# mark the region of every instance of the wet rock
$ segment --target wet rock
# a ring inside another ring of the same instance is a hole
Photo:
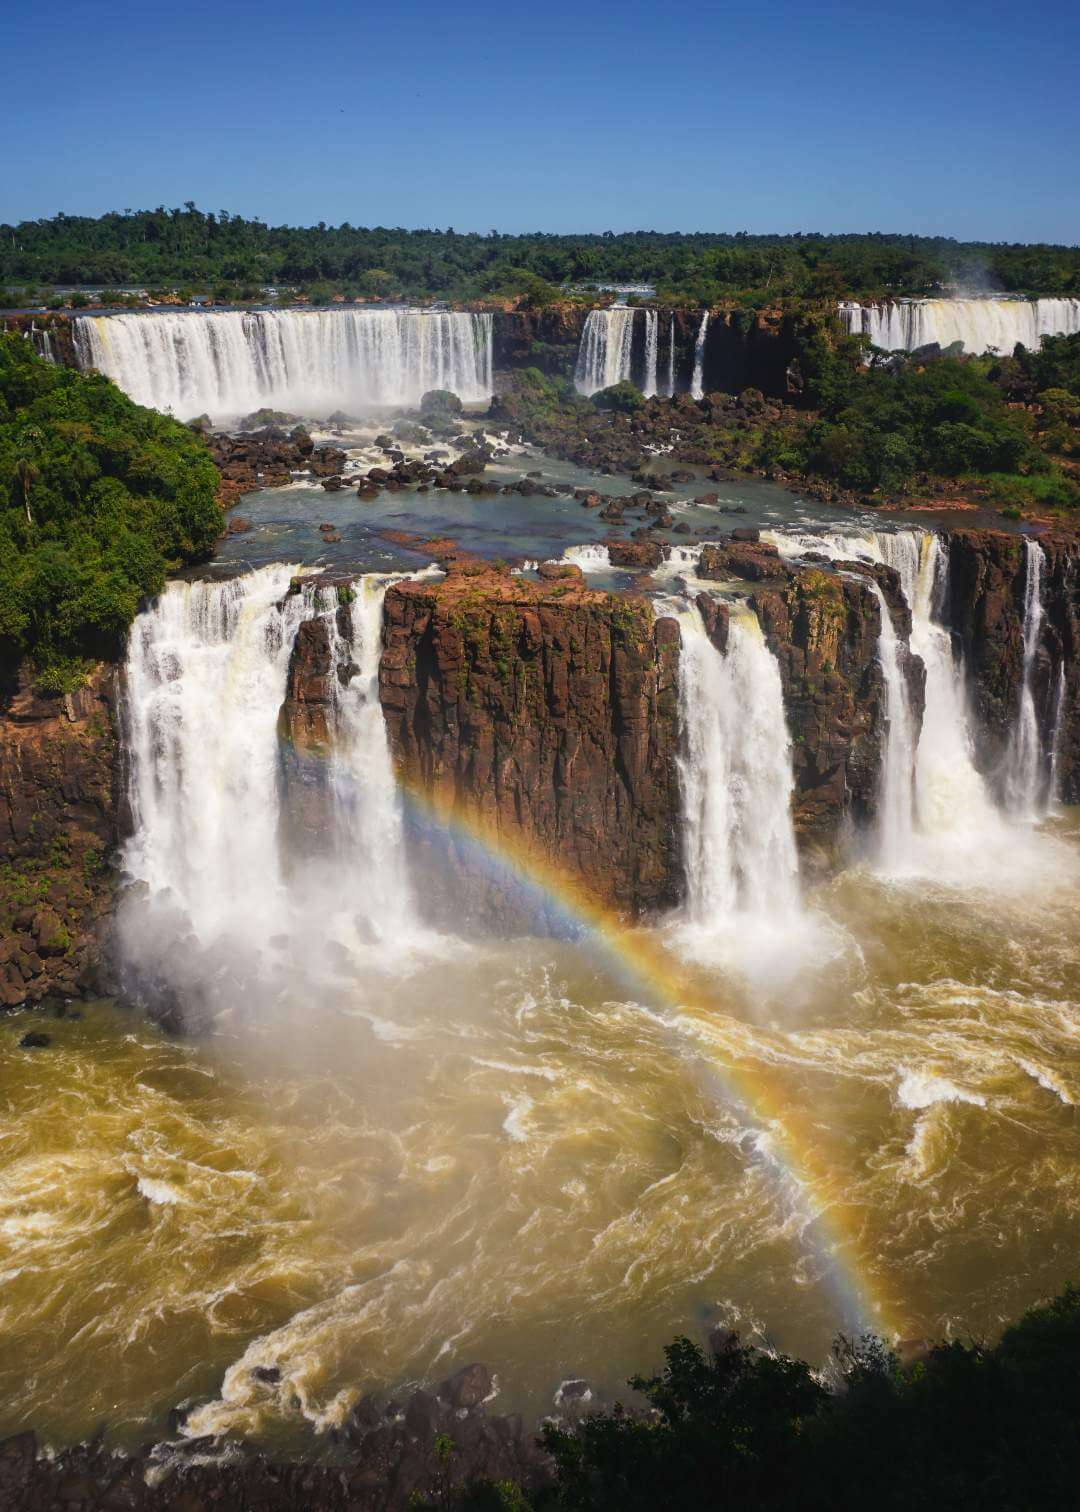
[[[29,1031],[20,1038],[18,1047],[29,1049],[48,1048],[51,1044],[51,1035],[41,1031]]]
[[[463,1368],[441,1383],[437,1395],[455,1409],[469,1409],[479,1406],[493,1393],[493,1376],[483,1363],[473,1363]]]

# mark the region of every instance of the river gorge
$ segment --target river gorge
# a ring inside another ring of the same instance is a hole
[[[495,1372],[493,1410],[535,1421],[581,1389],[606,1402],[676,1333],[728,1328],[823,1365],[835,1335],[872,1330],[906,1350],[929,1338],[985,1335],[1074,1276],[1080,1191],[1080,946],[1080,617],[1075,534],[968,518],[835,509],[759,479],[710,481],[703,466],[660,478],[663,526],[649,533],[640,484],[545,455],[480,412],[523,333],[485,313],[355,312],[121,314],[76,319],[73,352],[147,406],[220,421],[269,405],[324,418],[315,440],[340,452],[329,491],[314,469],[244,497],[245,529],[139,609],[122,656],[57,705],[21,682],[7,700],[0,780],[5,860],[48,854],[65,832],[75,881],[23,908],[0,955],[1,1000],[41,1010],[1,1020],[0,1433],[31,1426],[57,1446],[106,1428],[117,1446],[157,1442],[160,1462],[226,1436],[305,1453],[353,1430],[367,1400],[434,1385],[476,1360]],[[590,312],[564,342],[583,395],[627,378],[646,394],[700,396],[735,348],[726,316],[614,308]],[[364,502],[364,474],[389,461],[450,467],[484,443],[490,496],[414,479]],[[426,391],[449,388],[474,411],[455,438],[407,439]],[[744,360],[785,378],[783,330],[738,333]]]

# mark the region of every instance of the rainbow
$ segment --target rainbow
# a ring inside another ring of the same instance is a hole
[[[822,1130],[787,1093],[774,1074],[740,1044],[736,1033],[724,1034],[724,1020],[702,1003],[658,930],[629,926],[577,878],[539,854],[536,844],[436,796],[399,772],[396,777],[410,826],[437,833],[463,851],[470,864],[506,877],[533,899],[548,931],[592,945],[633,992],[658,999],[674,1033],[689,1019],[708,1024],[710,1041],[723,1041],[722,1054],[709,1057],[703,1045],[700,1053],[721,1094],[764,1128],[768,1152],[787,1178],[806,1223],[804,1234],[822,1265],[822,1272],[838,1310],[840,1327],[849,1334],[869,1332],[897,1341],[903,1333],[897,1299],[884,1294],[878,1261],[867,1252],[862,1233],[864,1213],[847,1198],[842,1163],[829,1157]]]

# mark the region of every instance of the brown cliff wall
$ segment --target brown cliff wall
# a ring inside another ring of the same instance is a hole
[[[85,687],[60,699],[35,696],[25,668],[16,670],[0,699],[0,969],[0,1008],[38,1001],[50,994],[72,995],[82,986],[93,985],[90,972],[97,957],[96,930],[108,907],[112,889],[108,860],[120,834],[120,783],[115,718],[115,669],[105,665],[97,667]]]
[[[580,879],[592,897],[629,915],[659,910],[677,902],[681,889],[676,758],[678,733],[676,682],[679,631],[673,621],[655,621],[646,601],[589,590],[578,575],[540,584],[487,572],[476,578],[458,570],[440,582],[407,582],[391,587],[386,597],[380,691],[393,757],[407,785],[446,810],[492,829],[509,849],[521,847]],[[444,845],[421,826],[416,836],[425,905],[437,915],[451,912],[482,928],[535,924],[536,900],[508,885],[506,875],[483,876],[467,844]]]
[[[838,845],[850,823],[865,828],[874,820],[886,730],[886,697],[878,650],[881,623],[878,599],[861,583],[813,568],[793,573],[786,582],[755,589],[750,600],[780,668],[788,726],[792,739],[795,788],[793,815],[800,850],[813,867],[836,859]],[[913,713],[921,725],[925,675],[920,659],[908,654],[904,659]],[[902,602],[897,579],[888,569],[877,569],[886,579],[883,590],[887,603]],[[911,628],[902,609],[892,610],[898,635],[905,637]]]
[[[991,530],[961,529],[950,532],[947,619],[963,650],[975,720],[976,760],[980,769],[999,787],[1020,704],[1023,682],[1023,630],[1027,556],[1021,537]],[[1052,534],[1039,538],[1046,557],[1043,598],[1045,616],[1033,670],[1033,696],[1048,766],[1058,711],[1061,668],[1066,671],[1063,710],[1058,733],[1057,766],[1060,796],[1071,802],[1080,801],[1080,547],[1074,538]]]

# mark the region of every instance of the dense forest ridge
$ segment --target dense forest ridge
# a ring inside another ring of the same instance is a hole
[[[339,294],[362,299],[527,299],[541,305],[577,289],[586,298],[600,284],[639,284],[654,290],[661,301],[704,308],[732,298],[752,309],[787,301],[983,292],[1057,295],[1080,294],[1080,247],[970,242],[892,233],[756,235],[748,233],[665,233],[652,231],[513,235],[430,229],[340,226],[276,227],[224,211],[203,213],[188,201],[183,208],[114,212],[95,218],[64,215],[0,226],[0,304],[22,305],[44,285],[89,287],[121,296],[133,287],[180,293],[204,292],[229,302],[302,293],[315,303]]]

